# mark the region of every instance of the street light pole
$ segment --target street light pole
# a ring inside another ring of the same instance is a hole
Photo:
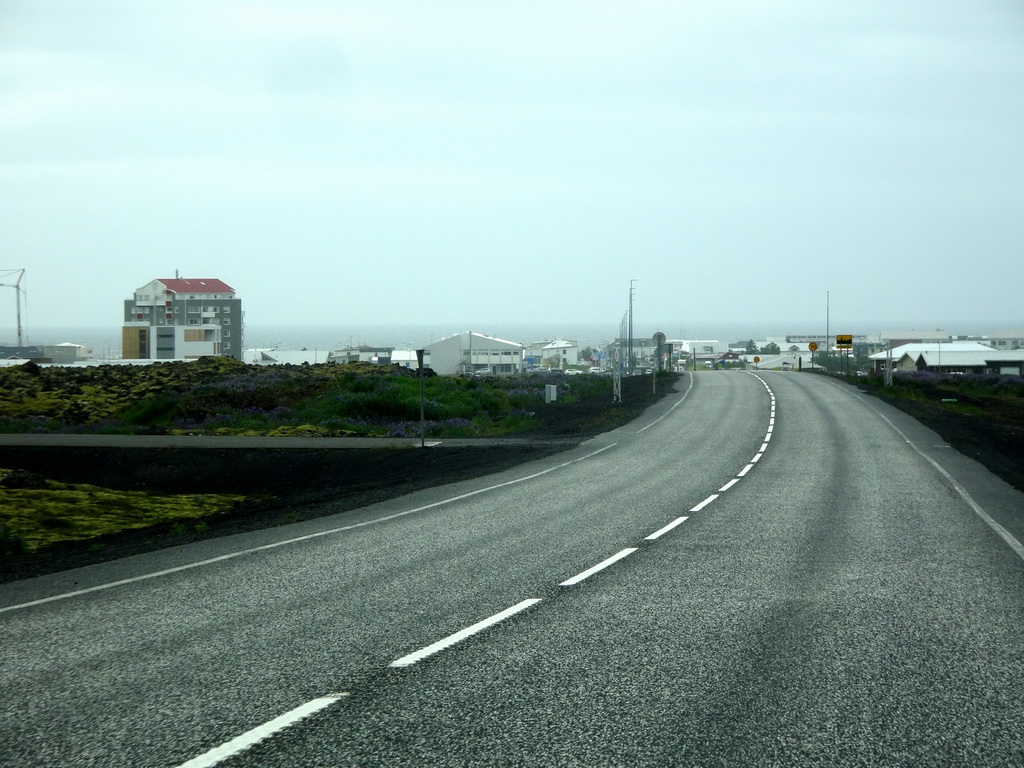
[[[634,331],[633,326],[633,308],[634,286],[636,279],[630,279],[628,319],[628,348],[627,365],[632,371],[633,363],[632,344]]]

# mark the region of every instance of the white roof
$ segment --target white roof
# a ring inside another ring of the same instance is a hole
[[[1002,361],[1015,362],[1024,360],[1024,350],[1016,351],[1000,351],[989,349],[982,351],[948,351],[944,349],[940,351],[929,351],[911,356],[914,361],[923,356],[926,366],[946,366],[961,367],[981,366],[988,362],[997,362]]]
[[[259,364],[287,364],[300,365],[304,363],[326,363],[331,352],[327,349],[311,350],[298,350],[253,349],[244,351],[243,356],[243,362]]]
[[[557,340],[550,342],[543,346],[543,349],[562,348],[569,348],[577,346],[577,342],[565,339],[557,339]]]
[[[518,342],[510,341],[487,335],[483,333],[468,331],[454,334],[431,344],[427,345],[427,349],[439,343],[468,334],[470,336],[497,342],[521,349],[524,345]]]
[[[937,342],[915,343],[901,345],[892,349],[891,352],[893,359],[899,359],[905,355],[909,355],[916,359],[921,354],[929,352],[937,352],[943,355],[950,353],[963,352],[985,352],[992,353],[996,351],[992,347],[977,341],[957,341],[955,342],[941,343]],[[889,354],[888,350],[870,355],[870,359],[879,360],[886,360]]]

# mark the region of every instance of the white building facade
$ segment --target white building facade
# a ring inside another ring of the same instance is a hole
[[[480,374],[509,375],[522,372],[524,368],[524,346],[520,343],[508,341],[469,331],[465,331],[427,345],[431,370],[440,375],[469,375]]]

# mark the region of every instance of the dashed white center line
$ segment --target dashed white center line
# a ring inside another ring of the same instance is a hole
[[[645,537],[645,540],[653,541],[689,519],[688,517],[682,516],[655,532]]]
[[[753,464],[751,463],[745,466],[738,474],[738,477],[743,477],[753,468]]]
[[[606,568],[636,551],[638,548],[627,548],[571,578],[559,584],[559,586],[572,586],[584,580],[594,574]]]
[[[487,628],[540,602],[540,598],[525,600],[504,610],[419,650],[393,661],[389,666],[394,667],[405,667],[410,666],[425,658],[449,647]]]
[[[736,477],[727,482],[724,486],[719,489],[719,492],[723,492],[728,490],[732,487],[739,482],[739,477]]]
[[[698,512],[718,498],[718,493],[711,495],[707,498],[689,510],[691,512]]]
[[[182,764],[177,768],[209,768],[245,750],[281,730],[333,704],[347,694],[343,693],[314,699],[209,751]]]

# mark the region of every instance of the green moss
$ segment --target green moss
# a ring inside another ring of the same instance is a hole
[[[49,482],[44,489],[9,489],[0,487],[0,525],[6,530],[15,530],[30,550],[37,550],[60,542],[85,540],[125,530],[137,529],[168,522],[199,518],[231,510],[246,497],[234,494],[170,495],[142,492],[125,492],[85,485],[72,485]]]

